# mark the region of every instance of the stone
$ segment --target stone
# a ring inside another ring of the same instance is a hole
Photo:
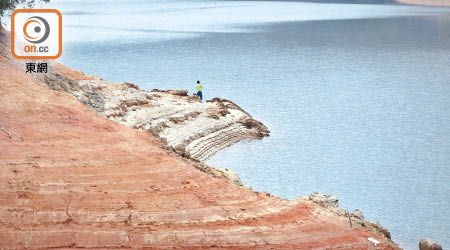
[[[325,208],[337,208],[338,206],[338,201],[339,201],[338,197],[330,195],[319,193],[315,192],[317,193],[310,194],[309,199]]]
[[[169,90],[166,92],[173,95],[182,96],[188,96],[188,91],[186,90]]]
[[[80,90],[80,86],[77,81],[72,80],[60,74],[56,73],[49,73],[47,74],[39,75],[38,77],[44,80],[50,88],[62,92],[68,92],[70,93],[75,92]]]
[[[314,193],[309,196],[309,200],[310,200],[314,202],[334,213],[342,216],[346,214],[347,212],[345,208],[339,207],[338,202],[338,197],[330,195],[319,193],[315,192],[317,193]]]
[[[442,247],[433,240],[429,238],[422,238],[419,243],[419,249],[422,250],[442,250]]]
[[[356,208],[352,214],[354,216],[359,219],[364,221],[364,219],[365,221],[364,216],[361,210],[357,209]]]
[[[185,155],[185,147],[184,145],[180,143],[181,144],[178,144],[174,146],[173,147],[174,152],[175,152],[180,155],[184,157]]]
[[[135,88],[133,89],[139,90],[139,87],[135,84],[127,82],[124,82],[124,85],[130,88]]]
[[[390,231],[385,228],[377,221],[375,222],[367,222],[368,227],[374,228],[375,230],[379,232],[386,237],[386,238],[391,239],[391,235]]]
[[[215,174],[221,175],[227,182],[237,186],[243,186],[243,184],[239,176],[234,172],[229,169],[210,166],[210,167]]]
[[[88,101],[89,99],[88,105],[96,111],[98,112],[102,112],[104,111],[105,103],[103,97],[97,92],[89,92],[87,93]]]

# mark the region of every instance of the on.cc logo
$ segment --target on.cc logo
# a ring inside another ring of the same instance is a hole
[[[57,9],[17,9],[12,13],[11,20],[11,52],[14,57],[18,59],[56,59],[62,54],[62,15]]]
[[[26,40],[31,43],[36,44],[44,42],[49,36],[50,32],[50,27],[48,23],[44,18],[38,16],[34,16],[29,18],[28,18],[26,22],[23,27],[23,33]]]

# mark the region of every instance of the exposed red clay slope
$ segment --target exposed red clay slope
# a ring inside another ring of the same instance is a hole
[[[68,95],[50,90],[45,84],[25,73],[24,67],[18,64],[7,55],[0,53],[0,125],[13,136],[10,140],[6,132],[0,130],[0,249],[92,248],[208,248],[253,249],[257,248],[310,249],[377,249],[366,238],[372,237],[382,241],[378,249],[395,249],[389,242],[363,228],[351,228],[347,220],[309,202],[301,200],[289,201],[235,186],[214,178],[198,170],[176,155],[166,152],[154,137],[145,132],[128,128],[100,116]]]

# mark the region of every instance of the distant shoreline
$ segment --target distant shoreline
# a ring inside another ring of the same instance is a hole
[[[420,5],[433,6],[437,6],[450,7],[450,0],[397,0],[397,2],[405,4]]]

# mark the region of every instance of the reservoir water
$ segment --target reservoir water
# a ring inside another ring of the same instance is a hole
[[[211,165],[230,168],[238,173],[244,182],[259,191],[267,191],[284,198],[294,199],[317,191],[338,196],[342,206],[350,210],[360,208],[369,220],[377,220],[391,231],[393,239],[406,249],[417,249],[419,239],[424,236],[434,238],[447,250],[450,246],[450,8],[394,5],[324,4],[303,2],[186,0],[112,1],[65,0],[52,2],[48,7],[60,9],[63,14],[64,49],[59,61],[71,67],[116,82],[133,82],[145,89],[188,89],[193,93],[196,80],[202,80],[205,98],[221,97],[231,99],[269,127],[272,136],[261,141],[243,142],[226,149],[207,161]]]

